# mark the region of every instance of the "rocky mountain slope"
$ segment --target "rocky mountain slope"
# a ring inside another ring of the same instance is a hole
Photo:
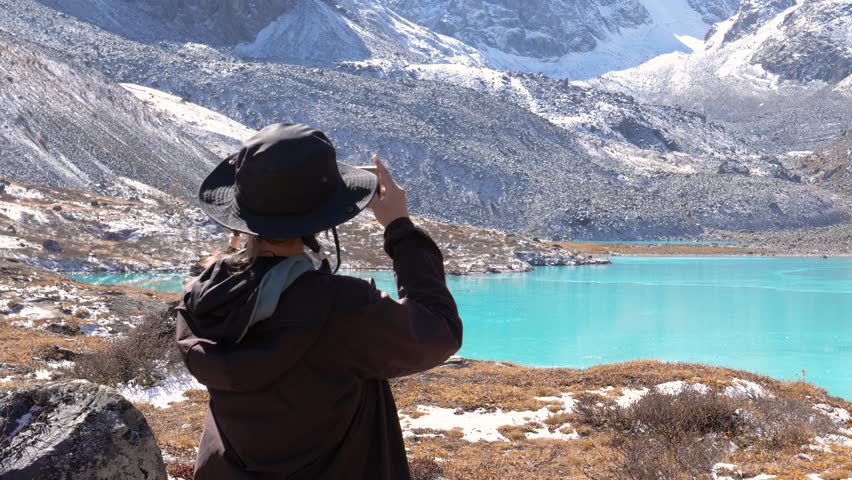
[[[794,1],[751,0],[742,3],[736,15],[716,25],[702,46],[690,55],[678,53],[661,56],[635,68],[606,74],[588,84],[629,93],[646,102],[674,105],[705,113],[709,118],[725,123],[729,129],[758,134],[756,146],[768,152],[783,153],[793,150],[815,150],[829,143],[852,123],[852,97],[849,93],[849,78],[852,73],[852,5],[845,1],[826,0]]]
[[[375,0],[265,0],[254,2],[227,0],[145,0],[141,1],[65,0],[46,0],[41,3],[129,38],[147,43],[167,41],[199,43],[230,51],[247,58],[326,66],[338,61],[365,61],[383,59],[414,63],[444,62],[448,61],[475,65],[483,63],[481,53],[455,39],[438,34],[411,22]]]
[[[691,45],[701,39],[713,23],[726,19],[734,13],[738,0],[621,0],[512,2],[503,0],[485,2],[436,0],[426,2],[399,0],[266,0],[251,3],[228,0],[203,1],[145,0],[140,2],[89,0],[45,0],[41,3],[132,39],[146,42],[169,41],[201,43],[229,50],[243,57],[324,66],[341,61],[369,62],[379,60],[397,63],[453,63],[551,74],[562,77],[587,78],[612,70],[632,67],[662,53],[691,50]]]
[[[152,112],[121,88],[110,83],[97,73],[67,65],[48,52],[0,30],[0,145],[4,158],[0,165],[0,176],[12,176],[22,181],[59,186],[94,188],[112,176],[121,175],[141,181],[166,191],[191,192],[191,188],[212,165],[215,159],[207,150],[173,125]]]
[[[459,39],[480,50],[492,68],[543,73],[562,78],[581,79],[590,78],[612,70],[618,70],[637,65],[658,55],[677,51],[688,52],[702,38],[713,23],[726,19],[735,12],[738,0],[675,0],[663,2],[655,0],[621,0],[577,1],[570,0],[517,2],[506,0],[478,1],[440,0],[425,2],[410,0],[382,0],[404,16],[439,33]]]
[[[852,135],[848,131],[835,142],[817,152],[798,159],[794,162],[808,181],[819,186],[845,194],[852,195]]]
[[[724,145],[700,168],[675,174],[681,163],[700,164],[689,157],[703,147],[691,148],[686,129],[661,118],[684,118],[695,127],[703,122],[696,116],[668,110],[637,117],[630,111],[645,108],[624,100],[626,111],[594,116],[587,129],[605,127],[600,135],[582,136],[558,126],[523,105],[452,84],[406,78],[386,79],[276,63],[248,63],[205,45],[134,42],[81,20],[64,16],[31,0],[0,3],[0,19],[5,28],[66,53],[68,61],[91,65],[115,80],[149,85],[223,113],[253,128],[284,119],[312,123],[330,133],[342,160],[355,164],[363,163],[377,150],[386,157],[411,191],[412,211],[446,221],[486,226],[554,238],[611,239],[694,237],[706,228],[755,229],[820,226],[845,221],[848,214],[831,206],[831,199],[777,176],[757,174],[770,168],[746,168],[755,175],[726,174],[746,171],[736,164],[717,172],[725,160]],[[538,96],[554,89],[556,110],[570,107],[572,95],[546,83],[532,86]],[[583,102],[591,108],[619,103],[618,97],[599,96],[592,91]],[[670,149],[678,140],[686,152],[680,160],[670,152],[658,158],[658,151]],[[632,150],[608,147],[608,134]],[[710,125],[704,130],[723,140],[729,138]]]
[[[227,233],[212,222],[196,207],[183,200],[125,178],[114,178],[112,185],[98,194],[74,190],[21,184],[0,179],[0,256],[57,271],[74,272],[115,272],[188,271],[198,260],[222,249],[226,245]],[[529,271],[533,265],[578,265],[608,263],[605,259],[592,258],[543,243],[494,230],[461,225],[451,225],[426,219],[415,218],[415,222],[429,232],[445,253],[445,269],[452,275]],[[343,269],[391,269],[391,264],[381,247],[383,230],[367,212],[339,228],[343,253]],[[322,256],[333,257],[333,242],[329,236],[321,235]]]

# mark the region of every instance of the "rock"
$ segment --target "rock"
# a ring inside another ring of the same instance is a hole
[[[103,239],[109,241],[125,241],[131,239],[138,229],[132,228],[127,229],[123,229],[115,231],[108,231],[103,234]]]
[[[460,368],[468,366],[469,363],[468,360],[461,356],[453,355],[442,364],[443,367],[449,367]]]
[[[36,355],[40,359],[48,361],[68,361],[73,360],[81,354],[73,350],[63,348],[55,345],[50,346],[46,346],[39,351]]]
[[[751,174],[749,167],[741,162],[732,159],[728,159],[723,162],[717,169],[717,173],[721,175],[743,175],[747,176]]]
[[[64,251],[59,244],[55,240],[49,239],[44,241],[43,241],[42,245],[45,250],[52,253],[60,253]]]
[[[80,380],[40,386],[8,392],[0,396],[0,434],[5,439],[0,445],[0,477],[7,480],[90,479],[163,480],[167,478],[161,452],[144,417],[136,408],[113,389]]]
[[[52,333],[69,336],[79,335],[80,331],[79,327],[65,324],[57,324],[53,323],[48,325],[45,329]]]

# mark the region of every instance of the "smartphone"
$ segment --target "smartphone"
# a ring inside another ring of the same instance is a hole
[[[374,165],[367,165],[365,166],[357,166],[358,169],[369,172],[377,176],[378,176],[378,170],[376,166]],[[377,186],[376,193],[380,193],[381,191],[381,186],[380,182]]]

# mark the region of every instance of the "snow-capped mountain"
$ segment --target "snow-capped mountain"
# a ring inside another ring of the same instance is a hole
[[[341,61],[445,64],[450,63],[517,71],[541,72],[562,78],[586,79],[613,70],[629,68],[661,54],[677,51],[688,52],[697,46],[713,24],[733,15],[739,0],[538,0],[522,2],[506,0],[298,0],[267,0],[248,2],[233,0],[46,0],[42,3],[132,39],[149,42],[164,41],[193,42],[227,49],[248,58],[324,66]]]
[[[751,153],[715,125],[705,125],[700,116],[667,108],[651,109],[623,95],[606,95],[542,77],[506,77],[514,89],[509,96],[530,95],[525,102],[447,82],[405,77],[386,79],[281,63],[249,62],[206,45],[138,42],[57,12],[32,0],[0,1],[0,21],[7,29],[62,52],[71,60],[96,67],[114,80],[152,86],[227,115],[253,128],[281,120],[309,122],[327,131],[338,148],[339,158],[353,164],[364,163],[376,150],[386,157],[409,190],[413,212],[453,222],[489,226],[555,238],[626,239],[696,236],[706,228],[757,230],[834,224],[849,219],[846,213],[833,207],[831,199],[789,180],[769,161],[756,158],[751,165],[725,161],[750,157]],[[690,142],[689,131],[706,138],[704,144]]]
[[[75,68],[55,59],[52,54],[0,30],[0,149],[4,158],[0,162],[0,176],[40,184],[93,189],[117,176],[129,177],[167,191],[192,192],[192,187],[213,164],[215,157],[177,127],[151,111],[118,86],[109,84],[102,76],[82,68]]]
[[[808,0],[796,3],[791,0],[750,0],[743,3],[736,15],[716,25],[704,45],[691,54],[677,53],[662,55],[635,68],[606,74],[585,84],[629,93],[646,102],[673,105],[705,113],[709,118],[726,123],[730,129],[759,134],[759,147],[773,153],[817,149],[835,138],[852,123],[852,96],[848,95],[852,65],[852,4],[846,0]]]
[[[727,1],[590,0],[586,2],[543,2],[536,6],[550,18],[534,18],[517,2],[426,2],[416,4],[387,0],[238,1],[234,0],[0,0],[0,25],[22,38],[42,44],[73,63],[91,66],[113,81],[142,85],[131,88],[152,105],[180,116],[182,99],[226,115],[254,129],[279,120],[311,123],[329,132],[343,161],[359,165],[377,151],[387,158],[410,192],[411,208],[416,213],[453,222],[494,227],[554,238],[629,239],[697,236],[707,229],[759,230],[830,225],[850,219],[831,194],[813,192],[762,149],[768,132],[778,136],[774,117],[741,127],[651,96],[640,98],[534,74],[510,73],[487,67],[497,59],[522,58],[524,70],[537,62],[559,70],[575,61],[590,68],[607,68],[594,57],[638,61],[662,51],[699,49],[691,57],[712,49],[702,41],[712,22],[733,12],[736,5]],[[512,24],[519,32],[568,31],[567,13],[583,11],[594,41],[576,52],[532,50],[536,44],[499,36]],[[492,37],[475,40],[473,26],[443,32],[415,17],[432,13],[417,5],[485,12],[493,25],[486,29]],[[221,153],[235,147],[233,125],[219,117],[225,135],[186,125],[187,130]],[[809,97],[810,119],[845,121],[850,112],[831,106],[824,113]],[[720,50],[749,41],[774,24],[777,16],[752,23],[757,30],[713,48]],[[824,92],[826,102],[838,95],[852,99],[842,81]]]
[[[43,0],[43,4],[133,40],[149,43],[172,42],[200,44],[233,52],[246,58],[301,64],[328,66],[340,61],[367,61],[383,59],[406,63],[450,62],[471,65],[483,65],[482,55],[476,50],[455,39],[437,34],[406,19],[375,0],[261,0],[248,2],[232,0]]]
[[[491,67],[502,70],[537,72],[560,78],[582,79],[594,77],[609,71],[629,68],[662,54],[676,51],[689,52],[699,44],[713,23],[726,19],[735,12],[739,0],[537,0],[520,2],[511,0],[436,0],[425,2],[417,0],[381,0],[406,17],[439,33],[459,39],[481,51]]]
[[[752,62],[761,65],[769,72],[777,75],[784,80],[796,80],[801,82],[816,81],[835,83],[843,80],[852,74],[852,3],[848,0],[805,1],[785,17],[779,26],[780,34],[768,38],[755,53]]]
[[[403,68],[347,65],[346,71],[377,78],[404,80],[427,80],[453,84],[486,93],[529,110],[570,133],[584,151],[585,156],[601,164],[635,174],[694,173],[714,173],[731,170],[757,175],[789,179],[790,175],[776,160],[748,147],[749,142],[732,135],[718,124],[708,121],[704,115],[674,107],[644,104],[625,94],[589,88],[537,74],[508,73],[481,67],[475,68],[458,65],[411,65]]]
[[[341,61],[366,61],[381,59],[410,63],[456,63],[468,65],[481,65],[485,62],[479,52],[455,39],[435,33],[402,17],[392,10],[372,0],[340,0],[333,2],[321,0],[305,0],[296,2],[283,14],[259,32],[253,41],[239,44],[234,50],[236,54],[249,58],[321,65]]]

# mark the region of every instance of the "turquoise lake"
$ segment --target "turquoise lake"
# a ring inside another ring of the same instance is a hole
[[[582,368],[598,364],[648,358],[705,363],[747,370],[781,379],[801,379],[805,370],[805,379],[828,389],[832,394],[852,400],[852,258],[655,258],[615,257],[612,265],[541,268],[532,273],[448,278],[465,323],[464,345],[460,354],[472,358],[510,361],[526,365]],[[168,291],[180,291],[182,275],[132,275],[80,275],[75,278],[92,283],[125,284]],[[390,272],[349,272],[355,276],[374,277],[381,289],[395,292]]]

